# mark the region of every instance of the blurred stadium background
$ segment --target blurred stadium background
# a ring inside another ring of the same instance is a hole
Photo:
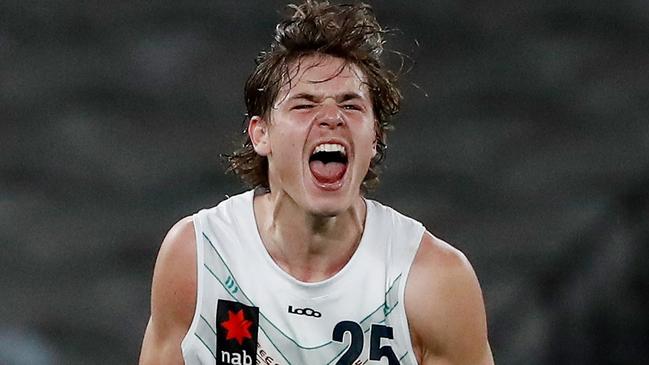
[[[484,290],[493,352],[498,364],[649,364],[649,2],[644,0],[564,1],[521,0],[400,2],[371,1],[383,25],[400,30],[388,39],[390,47],[411,56],[413,69],[403,77],[404,106],[392,135],[381,187],[371,196],[423,221],[429,230],[463,250],[475,266]],[[267,46],[284,1],[0,1],[0,364],[135,364],[149,311],[150,279],[157,249],[168,228],[178,219],[245,189],[234,176],[224,174],[219,155],[234,149],[245,121],[241,90],[258,51]]]

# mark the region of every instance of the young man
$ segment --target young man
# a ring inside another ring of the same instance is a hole
[[[400,96],[391,75],[380,62],[384,32],[367,5],[336,6],[323,2],[309,1],[293,8],[295,14],[278,25],[276,37],[269,51],[262,54],[246,85],[246,103],[250,117],[245,146],[230,157],[231,168],[256,189],[230,198],[214,207],[182,220],[171,229],[160,250],[153,278],[151,315],[142,346],[140,364],[359,364],[435,364],[480,365],[494,364],[487,338],[484,304],[477,280],[468,260],[457,250],[426,232],[421,224],[362,196],[368,184],[376,179],[375,167],[382,155],[384,134],[390,116],[398,111]]]

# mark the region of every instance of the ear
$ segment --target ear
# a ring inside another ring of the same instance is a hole
[[[267,156],[270,152],[270,142],[268,132],[268,122],[260,116],[253,116],[250,120],[248,127],[248,135],[250,138],[254,148],[257,154],[261,156]]]

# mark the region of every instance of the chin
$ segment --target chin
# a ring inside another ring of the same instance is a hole
[[[354,203],[354,198],[347,189],[343,188],[335,191],[322,191],[318,189],[308,198],[309,202],[308,204],[310,213],[316,216],[329,217],[338,216],[351,208]]]

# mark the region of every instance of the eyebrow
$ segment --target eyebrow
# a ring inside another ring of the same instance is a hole
[[[322,95],[316,95],[308,93],[299,93],[292,96],[287,99],[290,101],[303,99],[310,102],[317,102],[322,99]],[[360,94],[352,92],[341,93],[337,95],[333,98],[338,102],[343,102],[351,100],[362,100],[364,99]]]

